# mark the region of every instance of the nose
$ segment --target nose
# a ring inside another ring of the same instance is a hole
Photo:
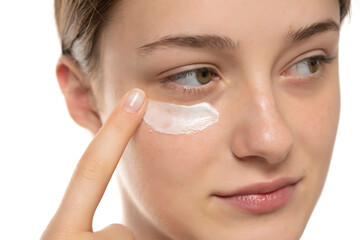
[[[238,159],[246,160],[247,159],[260,159],[270,164],[275,164],[284,161],[289,153],[294,143],[294,139],[290,128],[276,103],[272,90],[270,88],[267,90],[257,90],[252,92],[247,99],[247,103],[241,111],[240,116],[241,114],[240,120],[235,127],[232,138],[232,150]]]

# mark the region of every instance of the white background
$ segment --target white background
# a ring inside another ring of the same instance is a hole
[[[53,1],[31,1],[27,0],[7,1],[1,0],[0,9],[0,168],[0,239],[38,239],[56,210],[78,160],[91,139],[91,135],[85,130],[77,126],[70,118],[55,78],[55,65],[60,53],[60,49],[53,17]],[[360,72],[360,0],[354,0],[351,21],[345,20],[341,34],[340,51],[340,62],[342,101],[342,108],[338,134],[328,179],[321,198],[303,236],[302,240],[317,239],[360,239],[360,158],[359,154],[360,146]],[[109,224],[121,221],[121,213],[120,200],[115,181],[112,180],[95,216],[94,229],[97,230]]]

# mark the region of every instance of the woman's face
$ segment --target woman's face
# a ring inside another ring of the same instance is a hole
[[[172,135],[155,132],[143,121],[128,145],[117,171],[123,195],[126,222],[139,239],[299,239],[322,190],[327,173],[337,130],[340,107],[338,70],[339,10],[338,0],[271,0],[226,0],[171,0],[133,0],[125,2],[114,11],[114,17],[101,34],[101,79],[92,83],[102,119],[106,119],[120,97],[127,91],[135,87],[143,89],[151,100],[184,105],[192,105],[203,102],[211,104],[219,113],[219,121],[205,130],[192,134]],[[182,76],[169,76],[198,68],[208,68],[215,72],[212,79],[206,84],[200,84],[194,74],[187,74],[189,82],[179,80]],[[230,204],[230,196],[236,193],[248,195],[234,205]],[[271,192],[275,188],[280,190],[262,195],[258,192]]]

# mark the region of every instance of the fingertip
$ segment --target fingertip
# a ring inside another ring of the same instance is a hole
[[[135,88],[134,88],[127,93],[125,101],[123,103],[123,107],[126,112],[131,113],[135,113],[140,111],[146,100],[146,95],[141,89]]]
[[[147,100],[146,94],[141,89],[135,88],[123,95],[123,96],[118,103],[112,113],[106,121],[111,124],[109,125],[114,125],[123,132],[127,132],[127,131],[132,129],[141,123],[142,119],[146,112]],[[124,127],[128,130],[125,131]]]

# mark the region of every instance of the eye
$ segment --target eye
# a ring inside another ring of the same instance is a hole
[[[207,84],[215,78],[215,71],[209,68],[199,68],[201,69],[197,69],[177,74],[171,76],[166,78],[165,81],[170,81],[174,82],[178,84],[190,86],[199,86]]]
[[[317,73],[319,71],[322,62],[326,63],[330,63],[333,59],[325,56],[315,56],[313,57],[307,58],[300,61],[290,67],[285,73],[287,75],[307,76]]]

